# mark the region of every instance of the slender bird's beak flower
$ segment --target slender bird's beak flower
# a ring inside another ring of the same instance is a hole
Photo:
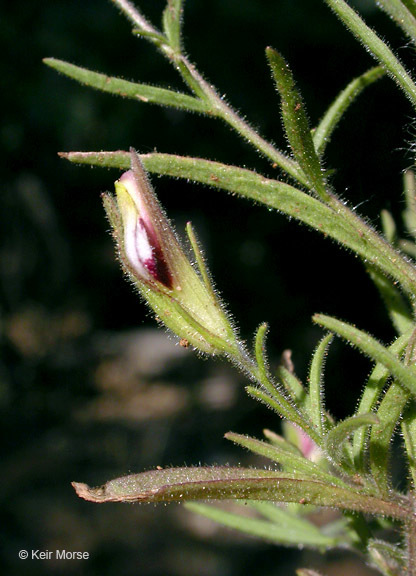
[[[191,226],[188,224],[187,231],[196,258],[197,270],[192,264],[185,253],[170,223],[159,204],[137,153],[131,148],[131,169],[123,174],[115,184],[116,195],[103,194],[104,206],[113,229],[119,255],[123,268],[160,320],[180,338],[183,346],[191,345],[202,352],[212,354],[228,354],[235,357],[241,356],[241,349],[229,319],[213,289]]]
[[[294,424],[288,421],[284,421],[283,426],[285,438],[288,440],[298,448],[304,457],[316,463],[322,459],[323,455],[321,450],[309,436],[302,430]]]

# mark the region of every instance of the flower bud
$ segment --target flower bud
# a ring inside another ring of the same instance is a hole
[[[194,268],[182,248],[170,223],[159,204],[136,152],[131,148],[131,169],[123,174],[115,184],[116,195],[104,194],[103,199],[105,208],[112,227],[122,265],[128,275],[160,320],[184,342],[203,352],[211,354],[229,354],[235,357],[241,354],[239,345],[229,320],[212,288],[190,225],[188,225],[188,234],[197,260],[199,274]]]
[[[298,448],[304,457],[316,463],[322,459],[322,451],[306,433],[293,423],[285,420],[283,424],[284,432],[284,437]]]

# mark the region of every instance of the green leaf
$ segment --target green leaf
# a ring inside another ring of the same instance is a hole
[[[325,438],[325,446],[328,453],[335,462],[338,462],[342,455],[343,448],[345,443],[350,437],[353,432],[362,427],[367,427],[379,423],[379,419],[375,414],[371,413],[365,414],[355,415],[339,423],[329,431]]]
[[[397,501],[390,496],[389,501],[364,494],[352,487],[346,488],[330,485],[320,481],[268,470],[225,467],[197,467],[193,468],[172,468],[148,471],[111,480],[101,487],[91,488],[84,483],[72,482],[78,496],[92,502],[100,503],[109,502],[177,502],[201,500],[227,500],[231,499],[254,500],[265,500],[279,502],[297,502],[304,505],[328,506],[344,510],[353,510],[370,514],[379,514],[399,519],[406,519],[411,512],[405,502]]]
[[[268,47],[266,53],[281,100],[283,122],[288,140],[295,158],[308,180],[310,188],[314,190],[318,197],[326,201],[328,194],[320,161],[315,150],[302,97],[296,88],[292,73],[286,61],[276,50]]]
[[[357,415],[368,413],[372,411],[376,405],[388,378],[390,374],[389,371],[383,364],[377,363],[372,372],[365,387],[357,412]],[[364,458],[367,433],[367,429],[361,428],[354,433],[353,448],[353,457],[357,470],[364,471]],[[401,356],[406,346],[413,331],[413,330],[400,337],[388,348],[390,352],[397,356]]]
[[[416,238],[416,182],[414,173],[410,170],[407,170],[404,175],[404,191],[405,197],[406,207],[403,213],[403,218],[408,234],[414,238]]]
[[[399,240],[399,246],[401,250],[407,254],[416,261],[416,245],[414,241],[403,240]]]
[[[390,212],[386,210],[381,210],[381,216],[382,228],[384,235],[389,243],[394,245],[397,240],[397,230],[395,222]]]
[[[256,454],[263,456],[281,465],[286,472],[300,473],[312,477],[320,479],[332,484],[342,486],[346,486],[342,480],[326,472],[315,463],[299,454],[294,453],[292,450],[288,450],[284,444],[280,446],[274,445],[243,435],[231,432],[225,433],[225,438],[240,446],[244,447]]]
[[[270,443],[278,449],[287,452],[291,453],[297,456],[303,457],[301,452],[297,446],[282,436],[268,429],[264,429],[263,433]]]
[[[303,406],[307,397],[307,393],[300,380],[296,376],[283,365],[279,365],[277,368],[276,373],[277,378],[288,392],[297,405],[304,407]]]
[[[177,52],[181,52],[181,30],[182,8],[182,0],[168,0],[167,5],[163,13],[163,29],[169,41],[170,46]]]
[[[191,511],[201,515],[225,526],[264,540],[286,546],[291,546],[323,549],[335,547],[345,543],[342,539],[328,536],[320,532],[318,528],[306,520],[295,517],[286,511],[271,504],[279,516],[278,521],[274,522],[258,518],[248,517],[246,511],[244,515],[220,509],[220,508],[205,504],[187,503],[186,508]],[[261,505],[266,503],[254,503],[261,512]]]
[[[309,411],[312,422],[317,429],[319,434],[322,436],[324,429],[325,410],[323,404],[323,376],[324,364],[328,349],[329,346],[333,338],[333,334],[329,333],[321,341],[315,351],[312,360],[309,375]]]
[[[319,444],[320,439],[316,431],[312,426],[310,422],[306,419],[305,415],[301,413],[299,409],[281,395],[280,397],[275,393],[273,398],[272,396],[260,389],[249,385],[246,389],[249,395],[265,404],[270,408],[276,412],[282,417],[296,424],[310,436],[315,443]]]
[[[405,442],[407,461],[411,476],[413,485],[413,492],[416,488],[416,406],[413,402],[405,414],[401,425],[403,437]]]
[[[411,311],[401,292],[397,288],[392,281],[373,267],[367,267],[367,271],[380,293],[382,297],[392,323],[398,334],[403,334],[411,330],[414,325]]]
[[[391,491],[391,487],[389,473],[389,458],[391,442],[396,428],[405,408],[410,398],[409,392],[397,383],[393,381],[383,398],[377,411],[377,417],[379,422],[372,427],[371,431],[369,444],[370,466],[372,474],[379,489],[383,493],[387,495]]]
[[[328,109],[319,124],[313,132],[313,140],[316,151],[321,156],[324,152],[327,145],[330,141],[334,131],[341,119],[349,107],[353,102],[362,92],[365,88],[384,76],[385,72],[382,67],[378,66],[371,69],[356,78],[349,83],[346,88],[342,90]]]
[[[349,324],[338,320],[334,318],[320,314],[316,314],[313,318],[314,322],[337,334],[355,346],[374,361],[382,364],[389,370],[390,374],[396,378],[401,385],[411,392],[412,395],[416,395],[416,369],[412,366],[407,366],[400,362],[394,354],[373,337]]]
[[[378,0],[378,4],[395,22],[414,43],[416,43],[416,7],[413,0],[413,12],[405,5],[406,3],[401,0]]]
[[[399,282],[407,292],[416,291],[416,269],[380,237],[366,227],[363,221],[354,222],[353,226],[339,215],[339,206],[332,208],[307,194],[283,182],[267,178],[249,170],[202,159],[165,154],[153,153],[140,156],[147,171],[191,180],[229,191],[276,209],[310,226],[321,233],[334,239],[360,256],[368,263],[374,265]],[[129,168],[129,155],[125,152],[80,152],[60,153],[61,157],[77,163],[125,169]]]
[[[371,560],[384,576],[396,576],[407,572],[404,552],[397,545],[380,540],[371,539],[369,543],[368,549]]]
[[[354,35],[384,68],[409,99],[416,109],[416,86],[411,77],[389,47],[381,39],[344,0],[324,0],[327,4]]]
[[[415,0],[401,0],[403,5],[407,8],[414,18],[416,18],[416,5]]]
[[[45,58],[43,62],[61,73],[85,85],[98,90],[116,95],[133,99],[139,102],[152,103],[176,108],[193,112],[205,113],[209,113],[209,108],[206,103],[195,97],[171,90],[132,82],[92,71],[63,61],[52,58]]]

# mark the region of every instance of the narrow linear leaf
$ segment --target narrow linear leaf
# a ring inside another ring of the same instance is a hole
[[[287,505],[276,504],[272,502],[262,501],[251,501],[244,504],[245,508],[247,505],[254,509],[265,518],[274,524],[281,526],[286,526],[291,529],[297,529],[301,530],[312,525],[323,534],[336,540],[344,547],[348,546],[352,541],[348,519],[345,517],[338,518],[325,524],[321,527],[316,526],[305,517],[313,508],[302,508],[301,505],[292,503]],[[303,511],[306,515],[301,515]]]
[[[404,174],[404,191],[405,197],[406,207],[403,213],[403,218],[406,228],[407,232],[414,238],[416,238],[416,181],[414,172],[408,169]]]
[[[407,7],[407,8],[413,16],[415,19],[416,17],[416,4],[415,0],[402,0],[402,4]]]
[[[181,30],[182,8],[182,0],[168,0],[167,5],[163,13],[163,29],[169,41],[170,46],[179,53],[181,49]]]
[[[416,491],[416,405],[413,403],[406,412],[401,425],[403,437],[405,442],[405,446],[408,466],[409,468],[413,484],[413,491]]]
[[[373,264],[402,285],[409,292],[416,290],[416,268],[373,232],[369,232],[362,221],[356,222],[356,216],[353,224],[339,216],[339,204],[334,209],[305,193],[285,183],[259,175],[252,171],[203,159],[165,154],[153,153],[140,156],[147,171],[159,174],[192,180],[248,198],[280,211],[308,225],[326,236],[331,237],[363,258],[367,264]],[[124,169],[128,169],[130,155],[125,152],[80,152],[60,153],[60,156],[76,163]]]
[[[225,500],[232,499],[255,500],[265,500],[279,502],[295,502],[320,506],[328,506],[346,510],[353,510],[373,514],[380,514],[399,519],[406,518],[410,512],[407,502],[393,499],[385,500],[363,494],[352,488],[347,489],[336,486],[329,486],[324,482],[266,470],[225,467],[174,468],[150,471],[115,479],[98,488],[90,488],[87,484],[72,482],[78,496],[92,502],[100,503],[109,502],[175,502],[202,500]]]
[[[349,438],[353,432],[362,427],[367,427],[379,423],[378,417],[372,413],[355,415],[339,423],[329,431],[325,438],[325,446],[327,451],[336,463],[341,458],[344,444]]]
[[[276,373],[277,378],[288,392],[297,405],[302,406],[305,402],[307,395],[306,391],[302,384],[295,374],[291,372],[283,365],[279,365],[277,368]]]
[[[309,375],[309,411],[312,422],[317,429],[319,434],[323,435],[323,430],[325,414],[325,410],[323,404],[323,391],[322,387],[323,383],[323,374],[325,358],[330,344],[333,338],[333,334],[329,333],[321,341],[315,351],[312,360]]]
[[[268,330],[268,326],[266,323],[262,323],[257,330],[255,338],[255,344],[254,348],[257,365],[257,378],[264,388],[271,396],[276,398],[279,402],[283,400],[283,404],[288,403],[288,400],[284,397],[279,389],[279,387],[273,384],[269,373],[266,356],[265,343],[266,335]]]
[[[321,156],[324,152],[328,143],[330,142],[332,135],[338,124],[349,107],[365,88],[381,78],[386,74],[383,68],[379,66],[371,69],[353,80],[342,90],[328,109],[319,124],[313,132],[313,140],[316,151]]]
[[[327,4],[354,35],[374,57],[386,70],[391,77],[411,101],[413,106],[416,107],[416,86],[411,77],[398,59],[391,50],[349,5],[343,0],[324,0]]]
[[[416,260],[416,245],[414,241],[410,241],[401,239],[400,241],[399,239],[399,248],[405,253],[415,260]]]
[[[357,415],[368,413],[374,409],[390,374],[389,371],[383,364],[377,363],[371,373],[366,385],[357,411]],[[356,430],[354,435],[353,446],[353,458],[357,469],[363,471],[364,469],[364,458],[367,435],[367,430],[363,428]],[[396,356],[401,356],[406,346],[414,329],[401,336],[388,348],[390,352]]]
[[[389,211],[385,209],[381,211],[381,220],[383,233],[389,243],[395,245],[397,241],[397,229],[396,224],[393,217]]]
[[[381,295],[392,323],[399,335],[403,334],[409,331],[414,325],[411,311],[401,292],[397,288],[392,281],[373,267],[367,267],[367,271],[369,275],[379,291]]]
[[[402,0],[378,0],[378,4],[395,22],[414,43],[416,43],[416,17],[406,6]],[[414,11],[416,7],[414,6]]]
[[[140,29],[141,33],[152,34],[160,34],[158,30],[152,26],[152,25],[143,15],[138,8],[137,8],[130,2],[126,0],[112,0],[113,2],[120,10],[125,16],[132,24]]]
[[[368,549],[371,560],[384,576],[396,576],[399,574],[404,574],[407,572],[404,552],[397,546],[391,543],[379,540],[371,539],[369,543]]]
[[[281,106],[283,122],[288,140],[295,158],[308,180],[310,186],[321,199],[327,200],[328,194],[320,161],[314,147],[304,103],[302,98],[296,87],[292,73],[285,59],[275,50],[269,47],[266,50],[266,55],[273,74],[274,79],[281,98]]]
[[[390,448],[393,435],[402,415],[406,405],[411,397],[408,391],[394,381],[393,381],[383,398],[377,411],[377,417],[379,422],[372,427],[370,437],[369,446],[370,468],[377,485],[381,492],[387,495],[391,489],[391,480],[389,476],[389,462]]]
[[[137,100],[137,101],[162,105],[193,112],[206,113],[210,112],[207,104],[199,99],[192,96],[171,90],[132,82],[92,71],[54,58],[46,58],[42,61],[52,68],[65,75],[83,84],[95,89],[112,94]]]
[[[240,446],[242,446],[255,453],[265,457],[281,465],[288,472],[299,472],[315,478],[318,478],[334,485],[345,486],[345,483],[340,479],[326,472],[316,464],[304,457],[300,454],[298,455],[281,447],[274,445],[240,434],[229,432],[225,434],[225,438]]]
[[[277,413],[282,417],[296,424],[310,436],[312,440],[319,445],[320,439],[315,430],[312,426],[305,418],[290,402],[283,398],[283,401],[271,396],[258,388],[249,385],[246,389],[249,395],[262,402]]]
[[[264,429],[263,432],[264,435],[271,444],[280,450],[284,450],[285,451],[293,454],[300,457],[302,454],[299,448],[282,436],[268,429]]]
[[[405,365],[389,350],[373,337],[349,324],[338,320],[334,318],[320,314],[316,314],[313,318],[314,322],[337,334],[355,346],[374,361],[382,364],[389,370],[390,374],[396,378],[401,385],[411,392],[412,395],[416,395],[416,371],[414,367]]]
[[[274,542],[286,546],[304,546],[308,548],[319,549],[333,548],[344,543],[338,538],[330,537],[323,534],[312,524],[305,520],[299,520],[296,525],[292,525],[289,517],[287,521],[283,515],[280,524],[278,524],[262,519],[243,516],[237,513],[227,511],[205,504],[187,503],[186,508],[194,512],[212,520],[222,525],[270,542]]]

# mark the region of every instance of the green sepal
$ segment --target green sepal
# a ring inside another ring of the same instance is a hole
[[[213,300],[217,299],[213,286],[211,278],[206,264],[205,258],[202,252],[200,247],[194,230],[190,221],[186,225],[186,232],[193,251],[196,259],[196,263],[201,277],[207,290],[208,290]]]

